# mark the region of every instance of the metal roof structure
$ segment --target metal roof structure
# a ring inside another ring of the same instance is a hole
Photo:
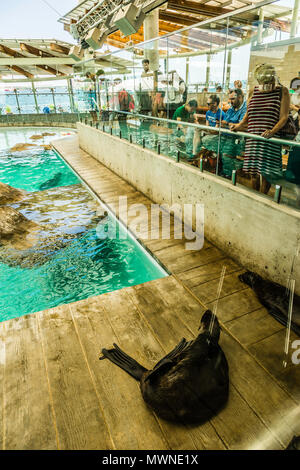
[[[72,74],[72,65],[76,62],[68,55],[72,44],[54,39],[0,39],[0,75],[2,79],[8,78],[15,74],[23,78],[33,80],[36,75],[43,77],[58,77],[62,78]]]
[[[144,12],[160,6],[159,12],[159,35],[163,36],[207,19],[230,13],[241,8],[255,6],[262,3],[260,0],[142,0],[136,0],[135,4],[140,5]],[[134,0],[85,0],[63,16],[58,21],[64,24],[64,28],[70,32],[78,41],[82,40],[92,28],[96,27],[106,31],[107,37],[105,42],[109,46],[123,48],[129,45],[135,46],[144,41],[144,30],[142,25],[136,33],[126,37],[111,22],[113,14],[123,6],[130,4]],[[202,34],[198,38],[196,33],[190,33],[188,43],[182,49],[182,37],[176,34],[169,38],[173,45],[177,44],[181,52],[193,52],[198,49],[203,51],[212,38]],[[232,36],[246,35],[251,22],[259,19],[258,11],[253,10],[234,17],[231,21],[231,27],[236,29],[231,31]],[[292,13],[292,8],[280,6],[276,4],[264,5],[265,21],[270,21],[276,28],[276,20],[280,24],[280,17],[285,22],[280,25],[288,25],[291,20],[286,16]],[[221,44],[224,39],[215,37],[216,42]]]

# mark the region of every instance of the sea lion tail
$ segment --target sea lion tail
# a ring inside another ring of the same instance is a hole
[[[114,348],[109,350],[105,349],[102,349],[103,356],[99,356],[99,360],[108,359],[119,367],[124,370],[130,375],[134,378],[139,381],[144,373],[148,370],[145,368],[132,358],[123,351],[114,343]]]

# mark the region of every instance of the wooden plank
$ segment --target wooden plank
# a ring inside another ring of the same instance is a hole
[[[52,397],[55,412],[59,444],[59,448],[64,450],[113,449],[113,444],[105,422],[96,392],[72,320],[68,306],[63,306],[36,314],[40,326]]]
[[[225,257],[221,259],[210,263],[203,266],[197,267],[182,273],[178,273],[178,278],[190,289],[206,282],[211,281],[215,279],[219,279],[224,265],[226,269],[226,275],[230,274],[239,270],[240,266],[228,257]]]
[[[295,401],[290,397],[272,376],[265,371],[257,362],[238,342],[233,340],[229,334],[223,330],[221,337],[220,343],[226,354],[230,369],[230,379],[236,389],[270,430],[280,444],[285,447],[292,437],[293,433],[297,433],[299,425],[296,421],[289,416],[290,411],[299,408]],[[256,439],[264,443],[266,436],[260,436],[257,434]]]
[[[5,322],[1,322],[3,323],[0,323],[0,450],[3,450],[4,438],[3,434],[4,424],[4,412],[3,414],[4,406],[4,391],[5,369]]]
[[[284,328],[284,327],[271,316],[265,308],[261,308],[226,323],[226,328],[244,345],[248,346],[274,334]]]
[[[138,384],[133,378],[107,360],[99,361],[100,352],[103,347],[110,348],[115,341],[126,349],[128,335],[124,335],[121,340],[115,332],[115,323],[113,322],[113,329],[110,325],[111,315],[114,313],[109,310],[109,317],[106,313],[106,308],[109,308],[109,300],[111,296],[116,298],[117,305],[121,290],[108,295],[107,294],[76,303],[71,305],[72,314],[78,330],[97,388],[99,392],[106,421],[110,429],[117,450],[126,449],[168,449],[167,444],[155,417],[148,410],[143,401]],[[125,312],[123,312],[120,304],[119,313],[120,317],[124,317]]]
[[[217,299],[218,293],[218,288],[220,280],[219,278],[203,283],[195,287],[191,288],[191,291],[199,298],[201,302],[205,303],[205,304],[213,301]],[[234,273],[225,275],[220,294],[220,299],[229,295],[235,292],[241,291],[247,288],[238,278],[238,275],[242,273],[243,269]]]
[[[286,359],[284,351],[285,347],[286,328],[284,328],[268,337],[249,346],[249,350],[270,373],[276,377],[282,376],[282,381],[285,377],[289,378],[288,370],[294,370],[293,375],[297,379],[296,383],[300,384],[300,369],[298,365],[293,364],[291,356],[295,350],[292,348],[292,344],[295,340],[299,339],[296,334],[291,331],[289,346],[289,352],[287,360],[287,368],[284,367],[283,362]],[[289,381],[286,383],[283,382],[287,390],[289,387]],[[299,394],[294,398],[299,399]]]
[[[155,253],[159,258],[167,267],[170,271],[176,274],[183,272],[196,267],[202,266],[211,262],[224,258],[224,254],[219,250],[211,245],[210,247],[204,248],[200,250],[191,251],[183,248],[184,252],[181,256],[176,256],[176,250],[174,250],[174,255],[170,254],[166,255],[162,253]],[[170,252],[172,249],[170,247]]]
[[[278,374],[276,378],[280,383],[291,395],[299,404],[300,402],[300,375],[299,364],[297,367],[289,368],[285,370]],[[295,434],[300,435],[300,406],[298,405],[297,410],[298,410],[298,416],[297,414],[298,420],[295,416],[295,423],[297,423],[297,429]],[[294,411],[286,410],[290,413]]]
[[[217,310],[219,319],[225,323],[255,310],[261,308],[261,305],[253,291],[249,288],[232,294],[219,300]],[[215,302],[207,303],[207,308],[213,310]]]
[[[4,404],[5,423],[4,427],[5,439],[3,447],[10,450],[33,450],[42,449],[46,450],[57,449],[57,444],[54,418],[43,354],[40,335],[35,315],[28,315],[5,322],[4,328],[6,356],[5,361]]]

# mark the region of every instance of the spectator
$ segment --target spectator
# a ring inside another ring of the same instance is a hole
[[[294,92],[291,96],[291,100],[290,109],[292,113],[292,116],[294,120],[297,129],[299,132],[300,116],[300,78],[295,78],[291,81],[290,86],[290,90],[291,88]]]
[[[231,178],[232,170],[241,168],[243,163],[235,158],[241,156],[244,150],[244,138],[237,139],[229,135],[223,134],[222,133],[220,141],[220,148],[222,163],[222,170],[221,174],[227,178]],[[247,105],[243,91],[239,88],[229,91],[229,99],[231,106],[226,113],[224,118],[222,121],[222,127],[227,127],[231,124],[240,123],[247,112]]]
[[[220,102],[220,98],[215,94],[209,96],[207,103],[209,109],[206,113],[206,126],[214,128],[218,124],[225,119],[225,113],[221,110],[219,106]],[[217,151],[217,146],[218,136],[212,135],[210,134],[216,134],[216,132],[208,132],[210,133],[202,138],[202,147],[203,147],[209,150]],[[196,129],[194,133],[193,144],[193,156],[195,157],[200,149],[201,139],[200,134],[200,130]]]
[[[264,137],[267,139],[274,136],[286,123],[288,119],[290,102],[289,93],[287,88],[280,85],[276,75],[275,68],[270,64],[261,64],[256,67],[255,72],[255,77],[258,83],[249,96],[248,108],[243,120],[239,123],[230,125],[231,130],[243,130],[247,126],[248,132]],[[253,188],[267,194],[270,188],[270,179],[273,175],[277,177],[282,175],[282,161],[281,146],[267,141],[256,140],[252,138],[247,138],[246,140],[244,161],[242,170],[250,175]]]
[[[162,83],[167,85],[165,93],[165,97],[164,102],[167,109],[167,116],[169,119],[173,119],[173,115],[177,108],[183,104],[184,100],[184,95],[186,92],[186,86],[183,80],[181,79],[176,71],[168,72],[167,78],[160,83]]]
[[[216,95],[211,95],[208,99],[207,103],[208,109],[206,113],[206,125],[210,127],[216,127],[217,123],[225,119],[225,114],[219,107],[220,102],[220,98]]]
[[[142,62],[142,64],[144,71],[141,76],[143,77],[150,73],[151,73],[150,68],[150,64],[149,59],[143,59]]]
[[[242,82],[239,80],[235,80],[234,83],[234,88],[237,89],[242,89]]]
[[[173,115],[173,119],[177,121],[190,122],[194,121],[193,117],[198,105],[196,100],[190,100],[188,103],[177,108]],[[176,136],[179,137],[181,142],[185,142],[186,149],[187,153],[191,153],[189,150],[192,145],[194,132],[194,128],[187,126],[180,126],[180,124],[177,128]]]
[[[220,85],[216,87],[216,92],[218,93],[222,93],[222,88]]]
[[[153,81],[153,75],[150,71],[148,59],[143,59],[142,63],[144,71],[141,75],[139,90],[136,94],[138,99],[138,110],[139,114],[145,115],[145,118],[140,118],[140,124],[139,129],[140,137],[143,138],[145,132],[148,132],[152,123],[151,119],[147,118],[146,116],[151,116],[153,111],[152,98],[153,88],[154,90]]]
[[[46,105],[43,109],[43,113],[45,114],[49,114],[50,112],[50,108],[47,106]]]
[[[224,118],[222,121],[222,126],[228,126],[229,123],[239,123],[243,118],[246,113],[247,109],[247,104],[245,100],[243,91],[239,88],[234,90],[230,90],[229,95],[229,99],[231,106],[226,113]]]
[[[193,120],[192,117],[196,110],[198,105],[196,100],[190,100],[188,103],[177,108],[175,112],[174,111],[173,119],[179,121],[190,122]]]

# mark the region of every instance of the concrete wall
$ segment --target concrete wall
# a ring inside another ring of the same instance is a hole
[[[207,173],[202,173],[196,168],[172,160],[118,138],[86,125],[78,123],[78,128],[80,147],[124,179],[155,202],[168,204],[203,203],[205,208],[205,237],[246,267],[284,285],[290,272],[300,233],[300,212],[276,203],[243,187],[235,187],[231,183]],[[296,290],[300,295],[300,264],[297,258],[295,265]]]
[[[292,79],[299,76],[300,68],[300,44],[284,45],[280,45],[263,50],[252,51],[251,54],[249,68],[248,84],[249,90],[258,84],[257,83],[254,77],[254,71],[257,64],[268,63],[272,64],[275,68],[281,83],[288,88]]]
[[[35,126],[58,127],[72,127],[76,128],[76,124],[78,120],[78,113],[57,113],[55,114],[20,114],[4,115],[0,115],[0,127],[21,126]],[[91,114],[87,113],[81,115],[84,117],[89,117]]]

